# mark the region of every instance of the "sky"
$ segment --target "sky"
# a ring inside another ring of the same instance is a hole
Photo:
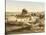
[[[44,3],[36,2],[26,1],[22,1],[10,0],[6,0],[6,12],[22,12],[22,8],[23,10],[24,8],[29,12],[39,12],[44,11]]]

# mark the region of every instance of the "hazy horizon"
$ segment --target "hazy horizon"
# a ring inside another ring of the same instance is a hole
[[[39,12],[44,11],[44,3],[35,2],[31,2],[27,1],[29,2],[25,1],[18,1],[10,0],[6,0],[6,12],[22,12],[23,7],[24,8],[29,12]]]

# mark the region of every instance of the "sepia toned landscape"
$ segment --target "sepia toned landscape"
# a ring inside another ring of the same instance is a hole
[[[24,1],[26,2],[22,1],[16,1],[10,0],[6,0],[6,9],[5,20],[6,30],[5,34],[6,32],[6,35],[10,34],[14,34],[18,33],[16,34],[21,33],[40,33],[44,32],[45,26],[45,14],[44,7],[44,3],[34,2],[28,2]]]
[[[23,9],[22,12],[23,13],[17,14],[14,12],[6,12],[6,32],[9,33],[10,32],[21,33],[26,32],[24,33],[29,32],[44,32],[44,18],[45,20],[44,16],[44,12],[38,12],[32,13],[34,12],[27,13],[29,12],[25,9]],[[15,13],[15,14],[14,15],[14,13]]]

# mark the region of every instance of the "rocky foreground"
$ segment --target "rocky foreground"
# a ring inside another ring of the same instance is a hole
[[[42,13],[38,13],[28,14],[21,15],[23,14],[17,15],[12,15],[11,17],[11,15],[6,18],[6,33],[22,33],[35,32],[44,32],[44,19],[45,21],[44,15],[45,17],[44,13],[40,12]]]

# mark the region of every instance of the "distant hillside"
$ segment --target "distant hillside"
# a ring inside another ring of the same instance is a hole
[[[6,12],[6,15],[12,15],[21,14],[21,12]]]

